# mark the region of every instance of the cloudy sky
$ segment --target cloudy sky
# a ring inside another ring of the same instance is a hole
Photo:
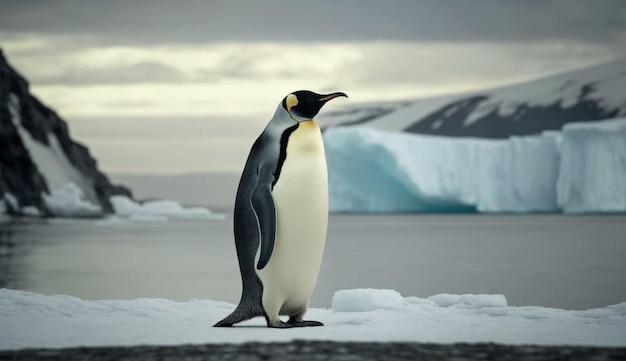
[[[338,101],[330,107],[352,102],[409,99],[487,88],[614,60],[626,56],[626,3],[620,0],[588,1],[533,1],[477,0],[417,1],[329,0],[307,1],[272,0],[252,1],[91,0],[23,1],[0,0],[0,44],[12,64],[30,80],[33,92],[69,122],[73,135],[90,147],[105,171],[116,173],[176,173],[222,171],[239,172],[252,142],[262,129],[283,96],[294,90],[345,91],[351,99]]]

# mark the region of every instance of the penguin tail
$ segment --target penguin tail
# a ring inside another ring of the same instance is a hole
[[[232,327],[234,323],[238,322],[236,321],[231,321],[232,318],[233,320],[232,314],[213,325],[213,327]]]
[[[225,318],[213,325],[213,327],[229,327],[233,326],[233,324],[237,323],[262,315],[262,313],[256,312],[254,307],[246,307],[239,304],[235,310]]]

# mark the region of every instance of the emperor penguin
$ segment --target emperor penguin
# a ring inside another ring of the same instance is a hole
[[[273,116],[262,133],[253,144],[242,174],[236,196],[234,214],[234,236],[243,286],[241,300],[233,312],[213,326],[218,327],[229,327],[236,323],[258,316],[264,316],[269,328],[285,328],[311,326],[324,326],[321,322],[304,320],[310,297],[317,281],[325,244],[328,220],[328,187],[327,168],[321,130],[313,119],[327,102],[338,97],[348,97],[345,93],[318,94],[307,90],[299,90],[287,95],[278,106]],[[289,316],[287,323],[280,320],[279,315]]]

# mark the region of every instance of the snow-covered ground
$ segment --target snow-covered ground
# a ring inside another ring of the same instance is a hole
[[[563,211],[569,213],[600,212],[626,212],[626,118],[600,122],[567,124],[561,132],[549,132],[535,136],[513,137],[504,140],[440,137],[377,130],[366,127],[341,127],[328,129],[324,135],[329,169],[330,199],[331,210],[341,212],[443,212],[464,211],[495,212],[546,212]]]
[[[443,294],[426,298],[404,297],[392,290],[345,290],[337,292],[333,300],[333,309],[310,309],[306,318],[322,321],[325,327],[282,330],[266,329],[262,317],[241,324],[248,327],[214,328],[210,326],[235,308],[232,304],[208,300],[194,299],[184,303],[161,299],[109,300],[87,301],[68,296],[47,296],[21,291],[0,289],[0,349],[118,345],[165,345],[199,343],[237,343],[249,341],[286,341],[298,339],[345,341],[409,341],[447,343],[454,342],[493,342],[514,344],[626,346],[626,303],[582,311],[575,311],[537,307],[508,307],[504,295],[457,295]]]

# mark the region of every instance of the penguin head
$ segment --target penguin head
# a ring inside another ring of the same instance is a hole
[[[292,119],[299,122],[313,119],[327,102],[337,97],[343,96],[347,98],[346,94],[342,92],[338,92],[327,94],[319,94],[306,90],[300,90],[291,93],[284,98],[282,102],[282,106],[289,114]]]

